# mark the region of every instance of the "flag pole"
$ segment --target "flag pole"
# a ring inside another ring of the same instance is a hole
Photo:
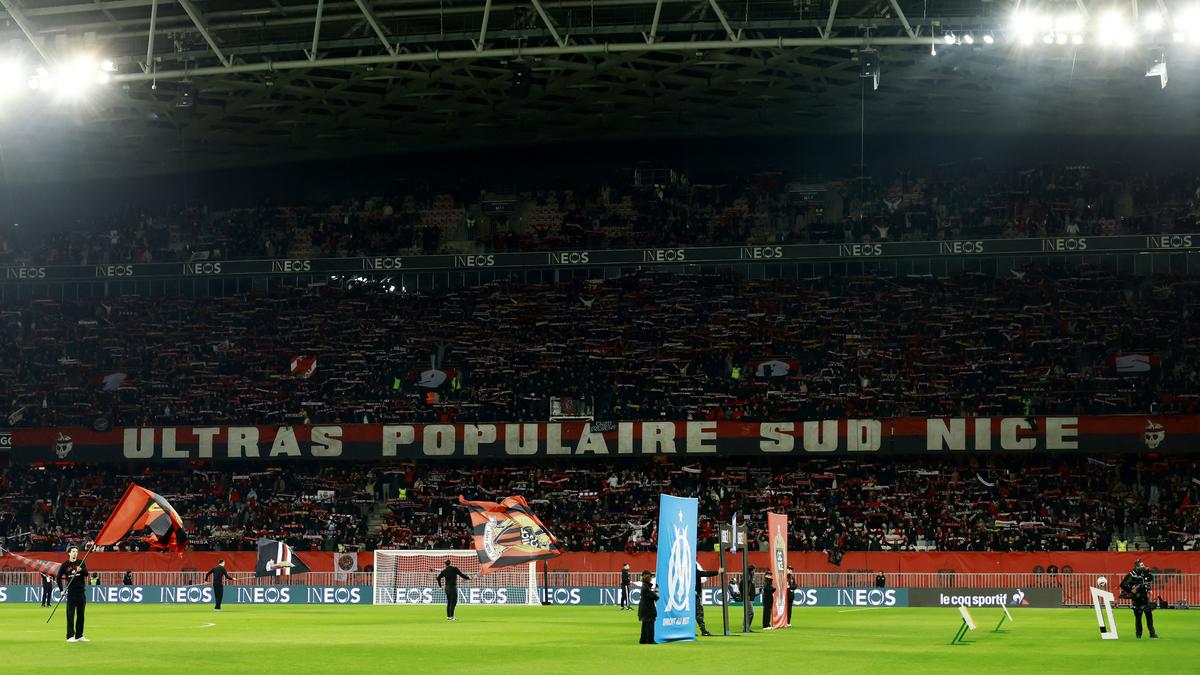
[[[75,578],[78,574],[78,570],[68,578],[66,586],[60,593],[60,596],[45,623],[49,623],[52,619],[62,601],[66,596],[70,586],[71,580]],[[81,561],[81,564],[86,562],[87,558],[96,547],[93,539],[92,543],[87,549]],[[87,582],[86,577],[84,581],[86,588]]]

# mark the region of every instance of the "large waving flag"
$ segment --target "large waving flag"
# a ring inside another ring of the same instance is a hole
[[[152,533],[142,538],[156,550],[170,550],[182,554],[187,545],[187,538],[182,519],[166,499],[135,484],[131,484],[95,540],[97,546],[110,546],[116,544],[132,532],[149,529]]]
[[[656,643],[695,639],[696,597],[695,589],[696,575],[696,553],[698,510],[698,499],[684,498],[661,494],[658,525],[658,547],[656,565],[659,598],[656,604],[657,612],[654,634]]]
[[[524,498],[520,496],[509,496],[499,503],[484,501],[469,501],[459,495],[459,503],[467,507],[471,515],[475,550],[478,555],[482,573],[486,574],[492,570],[528,562],[552,558],[562,554],[562,549],[554,536],[530,510]]]
[[[60,567],[60,563],[48,561],[31,559],[9,551],[5,552],[1,548],[0,551],[10,555],[20,564],[35,572],[51,576],[57,576]]]
[[[788,589],[787,568],[787,515],[768,512],[768,526],[771,555],[771,571],[774,590],[774,601],[772,607],[763,609],[771,613],[771,627],[776,628],[783,628],[787,626],[787,603],[792,602],[791,593]]]
[[[257,556],[255,573],[256,577],[289,575],[308,573],[312,571],[298,556],[294,555],[292,548],[285,543],[265,538],[260,538],[257,543]]]

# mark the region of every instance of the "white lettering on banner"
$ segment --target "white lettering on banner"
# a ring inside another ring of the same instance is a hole
[[[4,269],[6,278],[11,280],[22,279],[44,279],[46,276],[46,267],[9,267]]]
[[[675,453],[675,424],[671,422],[643,422],[642,427],[642,454]]]
[[[561,252],[548,252],[548,264],[557,265],[565,265],[584,264],[589,262],[590,253],[586,251],[575,252],[569,251]]]
[[[93,586],[89,588],[90,593],[89,600],[93,602],[122,603],[141,603],[143,600],[143,591],[142,587],[124,586],[100,587]]]
[[[1046,422],[1046,446],[1048,450],[1074,450],[1079,448],[1077,440],[1078,432],[1077,426],[1079,418],[1073,417],[1047,417]]]
[[[837,589],[837,606],[876,607],[884,606],[888,607],[896,605],[896,592],[892,589]]]
[[[883,255],[882,245],[878,243],[872,244],[843,244],[838,247],[840,257],[870,257]]]
[[[538,425],[531,423],[511,423],[505,425],[505,454],[521,456],[538,454]]]
[[[686,453],[716,453],[717,449],[715,443],[717,436],[716,430],[717,426],[716,422],[708,421],[691,421],[686,424]]]
[[[314,426],[311,431],[312,446],[311,450],[313,457],[339,457],[342,452],[342,428],[338,426]]]
[[[584,425],[577,449],[577,454],[591,453],[598,454],[609,454],[607,442],[601,433],[590,431],[590,425]]]
[[[358,604],[362,603],[360,590],[356,588],[338,587],[316,587],[307,589],[307,603],[312,604]]]
[[[686,260],[686,254],[685,249],[643,249],[643,262],[682,262]]]
[[[505,604],[507,601],[507,588],[485,588],[473,587],[468,589],[458,589],[459,601],[468,604]]]
[[[984,252],[984,242],[981,240],[973,240],[969,241],[959,241],[941,242],[940,247],[940,253],[943,255],[979,254]]]
[[[992,432],[992,422],[990,418],[974,418],[973,423],[974,427],[975,447],[976,450],[991,450]]]
[[[397,256],[385,257],[363,258],[364,270],[394,270],[402,268],[402,258]]]
[[[397,456],[397,450],[399,446],[412,444],[415,439],[415,428],[410,425],[386,425],[382,427],[383,453],[384,457],[393,457]]]
[[[269,455],[271,457],[276,457],[282,454],[290,456],[299,457],[301,454],[295,434],[294,430],[289,426],[282,426],[276,432],[275,437]]]
[[[852,452],[874,452],[880,450],[882,437],[882,424],[877,420],[865,420],[849,419],[847,423],[847,451]]]
[[[808,453],[817,452],[833,452],[837,450],[838,444],[838,420],[825,420],[821,422],[809,421],[803,422],[803,450]]]
[[[124,265],[101,265],[96,267],[96,277],[127,277],[133,275],[133,265],[128,264]]]
[[[618,454],[633,454],[633,438],[634,426],[632,422],[618,422]]]
[[[259,432],[257,427],[229,427],[228,432],[228,454],[229,458],[252,457],[256,458],[260,456],[258,446]]]
[[[495,425],[478,425],[468,424],[463,427],[464,436],[463,441],[464,456],[477,456],[480,443],[487,444],[495,443],[497,437]]]
[[[1030,450],[1036,448],[1036,440],[1032,438],[1018,438],[1018,429],[1031,430],[1032,426],[1029,421],[1023,418],[1003,418],[1001,421],[1000,434],[1001,448],[1007,450]]]
[[[183,271],[185,275],[217,275],[221,274],[221,262],[199,262],[197,263],[184,263]]]
[[[152,443],[139,443],[139,432],[146,431],[133,428],[127,428],[123,430],[123,454],[126,459],[147,459],[153,457],[153,453],[154,449]]]
[[[174,428],[164,428],[162,431],[163,451],[162,455],[164,459],[185,459],[189,457],[189,453],[185,451],[176,449],[176,434],[177,430]]]
[[[452,425],[428,425],[423,428],[423,453],[427,456],[450,456],[455,454],[456,431]]]
[[[943,606],[961,606],[976,607],[1005,606],[1008,602],[1008,594],[1002,593],[987,595],[957,595],[939,594],[939,604]]]
[[[582,601],[581,592],[579,588],[548,588],[542,590],[542,599],[545,603],[553,605],[579,605]],[[602,599],[601,604],[604,604]]]
[[[794,448],[794,424],[790,422],[768,422],[760,424],[760,437],[764,440],[760,440],[760,450],[764,452],[775,453],[792,452]]]
[[[545,425],[546,447],[546,455],[571,455],[571,449],[562,446],[561,437],[561,425],[557,423],[550,423]]]
[[[1050,238],[1042,239],[1042,250],[1045,252],[1063,252],[1082,251],[1087,250],[1087,238],[1083,237],[1070,237],[1066,238]]]
[[[311,261],[307,260],[272,260],[272,272],[281,273],[285,273],[306,272],[311,271]]]
[[[938,418],[927,420],[926,426],[927,436],[927,450],[939,451],[943,449],[956,450],[966,450],[966,420],[959,418],[947,420]]]
[[[1146,242],[1147,247],[1153,249],[1170,249],[1193,248],[1193,242],[1192,235],[1156,235],[1147,237]]]
[[[0,603],[7,602],[7,588],[0,585]],[[32,601],[34,600],[29,600]]]
[[[165,587],[160,589],[160,603],[178,603],[193,604],[208,603],[213,601],[212,590],[210,586],[199,587],[195,586],[188,586],[184,587]]]
[[[485,255],[454,255],[455,267],[491,267],[495,265],[495,258],[494,254],[487,254]]]
[[[739,253],[741,259],[779,259],[783,257],[783,250],[781,246],[775,246],[771,247],[741,247]]]
[[[197,436],[198,442],[198,457],[206,459],[213,458],[214,437],[220,433],[220,428],[211,427],[192,428],[192,433]]]
[[[237,589],[237,602],[245,604],[285,604],[290,603],[290,589],[286,587],[242,587]]]

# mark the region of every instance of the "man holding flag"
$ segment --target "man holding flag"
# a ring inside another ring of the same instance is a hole
[[[78,559],[79,548],[73,545],[68,548],[68,560],[60,566],[57,575],[57,581],[59,589],[66,594],[66,602],[67,642],[91,642],[83,634],[86,603],[86,583],[88,572],[85,561]]]

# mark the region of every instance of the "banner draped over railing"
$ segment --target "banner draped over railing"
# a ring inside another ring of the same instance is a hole
[[[533,458],[606,458],[661,455],[690,456],[825,456],[829,455],[1046,453],[1191,452],[1200,445],[1200,415],[1177,416],[1090,416],[854,419],[751,422],[713,421],[538,422],[478,424],[375,424],[121,428],[101,432],[83,428],[14,429],[11,454],[16,461],[130,462],[343,460]]]

